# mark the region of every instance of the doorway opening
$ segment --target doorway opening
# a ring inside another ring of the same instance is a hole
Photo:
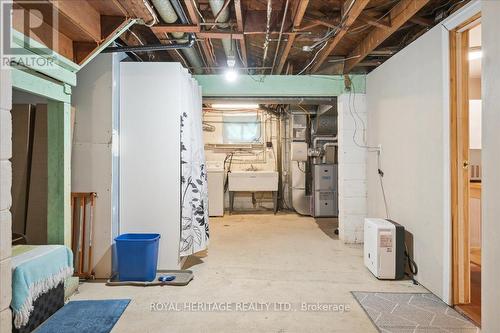
[[[337,182],[338,173],[337,144],[337,97],[307,98],[278,97],[252,98],[208,97],[204,99],[203,118],[203,126],[208,175],[209,199],[209,215],[213,217],[222,217],[226,214],[260,214],[295,213],[301,216],[312,216],[320,229],[333,238],[337,238],[338,197]]]
[[[477,324],[481,324],[481,168],[481,32],[480,17],[476,16],[456,29],[450,32],[451,78],[451,146],[452,222],[453,268],[453,303],[457,309]]]

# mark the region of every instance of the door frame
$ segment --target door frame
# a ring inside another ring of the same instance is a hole
[[[469,209],[469,104],[468,92],[469,72],[468,64],[469,42],[469,30],[480,23],[480,12],[453,29],[449,31],[450,49],[450,138],[451,194],[452,250],[452,301],[453,305],[470,303],[470,252]]]

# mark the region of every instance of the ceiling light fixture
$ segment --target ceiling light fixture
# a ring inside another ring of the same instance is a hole
[[[229,104],[212,104],[212,108],[217,109],[256,109],[260,106],[257,104],[246,104],[233,103]]]
[[[225,73],[225,77],[228,82],[233,82],[237,80],[238,76],[238,72],[233,68],[228,68]]]

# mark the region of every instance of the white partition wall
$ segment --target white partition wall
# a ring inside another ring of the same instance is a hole
[[[192,99],[198,99],[191,77],[188,72],[177,63],[122,63],[120,81],[120,233],[161,233],[158,269],[179,269],[181,264],[180,249],[181,223],[181,202],[183,194],[181,160],[181,115],[192,115],[195,104]],[[201,115],[201,104],[197,104],[200,109]],[[196,91],[200,88],[196,84]],[[190,146],[189,142],[184,144]]]
[[[115,238],[118,234],[118,164],[118,139],[116,135],[119,131],[119,66],[124,54],[102,54],[96,57],[79,72],[77,77],[78,85],[73,89],[72,104],[75,108],[75,118],[72,153],[72,192],[96,192],[98,196],[94,218],[93,253],[93,261],[92,266],[97,278],[108,278],[112,273],[112,246]]]

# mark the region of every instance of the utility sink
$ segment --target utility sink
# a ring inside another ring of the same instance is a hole
[[[250,192],[267,191],[278,191],[278,172],[274,171],[233,171],[228,174],[229,187],[229,191],[246,191]]]

